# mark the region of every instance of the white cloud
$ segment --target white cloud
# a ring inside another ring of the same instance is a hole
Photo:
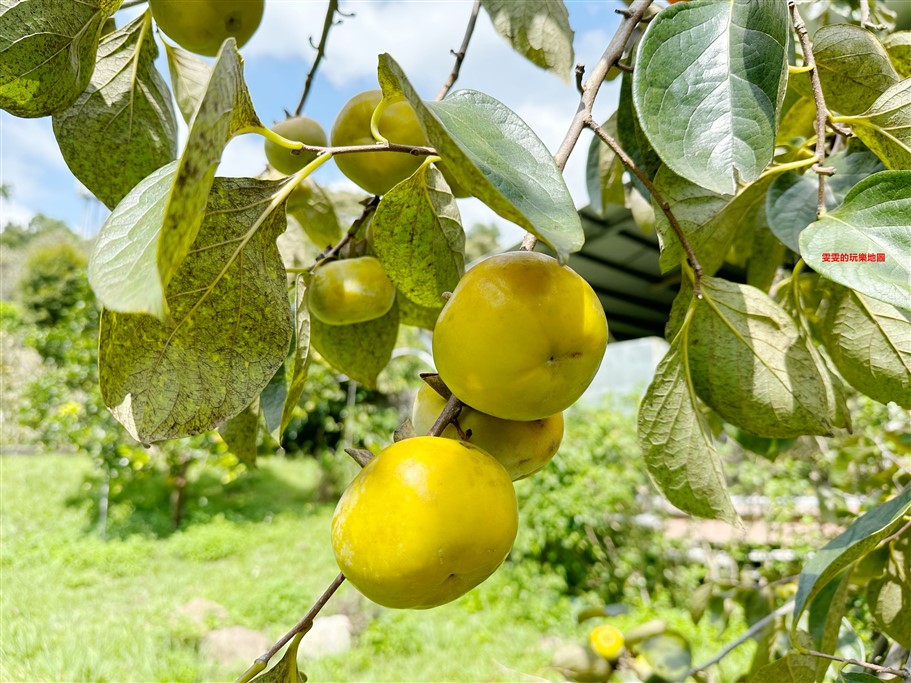
[[[254,134],[249,134],[233,138],[226,147],[216,174],[223,177],[251,177],[259,175],[266,167],[266,161],[262,137]]]

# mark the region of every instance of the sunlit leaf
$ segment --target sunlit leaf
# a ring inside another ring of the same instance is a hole
[[[440,171],[426,164],[384,195],[372,220],[372,246],[387,275],[404,296],[419,306],[441,309],[444,303],[442,294],[453,290],[464,272],[464,248],[465,240],[456,203]]]
[[[911,171],[884,171],[865,178],[851,189],[842,205],[811,225],[799,235],[800,254],[809,266],[827,278],[898,307],[907,308],[911,303],[911,236]],[[881,253],[882,260],[875,258]]]
[[[659,156],[676,174],[719,194],[734,194],[739,181],[753,182],[772,159],[778,114],[786,85],[788,36],[790,28],[786,2],[772,2],[695,0],[668,6],[651,21],[639,45],[633,71],[633,97],[642,128]]]
[[[838,118],[839,121],[849,123],[853,131],[883,162],[888,169],[911,169],[911,79],[906,79],[887,89],[865,112],[856,116]]]
[[[904,78],[911,78],[911,31],[899,31],[886,37],[882,43],[886,50],[891,61],[899,75]]]
[[[142,443],[186,436],[210,430],[245,409],[267,385],[286,356],[292,330],[286,291],[286,276],[275,241],[285,228],[284,205],[273,201],[284,183],[250,179],[217,179],[212,189],[206,215],[193,247],[167,289],[173,305],[171,318],[164,322],[144,314],[126,314],[105,310],[102,316],[99,349],[99,373],[102,396],[116,418]]]
[[[94,70],[96,53],[104,24],[120,4],[122,0],[28,0],[0,0],[0,108],[20,117],[42,117],[61,111],[71,105],[86,88]]]
[[[207,62],[177,46],[173,46],[164,41],[171,81],[178,107],[185,121],[189,124],[199,104],[206,92],[207,85],[211,76],[212,68]]]
[[[306,284],[303,276],[298,276],[296,281],[295,312],[295,335],[292,371],[281,415],[279,435],[283,434],[293,416],[293,412],[299,401],[304,389],[311,361],[310,348],[310,317],[306,302]]]
[[[488,13],[496,31],[510,42],[514,49],[533,63],[558,75],[568,83],[574,63],[573,32],[569,23],[569,15],[563,0],[540,0],[534,3],[523,0],[481,0],[481,4]]]
[[[96,66],[89,85],[72,106],[53,116],[54,133],[63,156],[72,173],[104,204],[112,209],[137,184],[159,168],[175,159],[177,152],[177,125],[167,85],[153,64],[158,52],[153,33],[151,12],[147,11],[121,29],[105,36],[99,44]]]

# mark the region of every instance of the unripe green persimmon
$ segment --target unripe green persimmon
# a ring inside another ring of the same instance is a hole
[[[562,412],[541,420],[526,421],[504,420],[473,409],[464,405],[458,417],[459,427],[466,433],[470,430],[469,442],[481,448],[496,458],[506,469],[513,481],[524,478],[542,469],[552,458],[559,448],[564,433],[564,422]],[[412,422],[417,434],[427,434],[447,402],[426,383],[418,391],[412,411]],[[451,424],[441,433],[444,438],[461,439],[455,426]]]
[[[332,545],[340,570],[363,595],[381,605],[394,608],[431,608],[454,600],[487,579],[506,558],[517,533],[518,516],[515,492],[507,472],[491,455],[467,443],[436,437],[414,437],[390,445],[368,463],[342,495],[332,521]]]
[[[382,195],[398,183],[412,175],[422,162],[422,158],[403,153],[385,152],[368,152],[363,153],[335,155],[334,159],[341,172],[363,189],[373,194]],[[371,90],[355,95],[345,104],[337,116],[331,131],[331,142],[333,146],[371,145],[377,143],[371,132],[371,119],[375,109],[382,99],[382,90]],[[427,145],[427,139],[414,111],[409,103],[401,101],[387,106],[378,120],[378,130],[389,142],[418,146]]]
[[[326,263],[318,268],[313,275],[307,292],[309,311],[323,323],[334,325],[341,325],[365,322],[385,315],[394,304],[396,289],[386,275],[379,260],[371,256],[365,256]]]
[[[311,146],[326,146],[327,140],[325,132],[320,124],[311,118],[304,116],[290,118],[279,122],[272,126],[272,130],[279,135],[290,140],[302,142]],[[276,170],[287,175],[293,174],[300,170],[317,156],[317,152],[301,151],[298,155],[268,139],[264,143],[264,150],[269,164]]]
[[[505,419],[525,421],[545,418],[565,410],[579,398],[594,378],[604,354],[608,333],[606,318],[598,297],[587,282],[572,270],[546,255],[525,251],[514,251],[487,258],[466,272],[441,311],[433,336],[433,356],[441,379],[459,399],[477,410]]]
[[[238,47],[245,44],[255,32],[261,21],[264,9],[264,0],[150,0],[149,5],[157,25],[165,34],[185,49],[201,55],[216,56],[224,40],[234,36]]]

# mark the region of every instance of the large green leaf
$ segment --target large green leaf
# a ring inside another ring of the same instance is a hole
[[[230,453],[234,454],[239,461],[251,467],[256,465],[258,438],[260,423],[260,406],[258,398],[254,400],[250,405],[218,428],[218,433],[228,447]]]
[[[786,2],[696,0],[672,5],[658,14],[648,27],[638,47],[633,74],[633,97],[643,130],[661,159],[678,175],[720,194],[734,194],[739,181],[754,182],[772,159],[776,126],[786,85],[789,20]]]
[[[889,545],[889,560],[882,576],[870,582],[867,594],[867,601],[875,620],[882,631],[899,643],[902,647],[911,648],[911,535],[907,532]]]
[[[573,33],[569,23],[569,15],[563,0],[540,0],[534,3],[523,0],[481,0],[481,4],[489,15],[496,31],[510,42],[516,51],[538,66],[555,73],[569,83],[574,64]]]
[[[893,401],[904,408],[911,409],[911,313],[907,312],[851,289],[839,287],[830,297],[821,331],[822,339],[839,373],[855,388],[882,403]]]
[[[591,207],[600,214],[604,213],[610,204],[623,205],[625,200],[625,191],[623,183],[624,166],[615,153],[596,136],[593,136],[589,148],[586,167],[586,184]],[[601,127],[608,134],[615,138],[617,134],[616,112]]]
[[[911,31],[899,31],[886,37],[882,43],[885,48],[892,63],[899,75],[903,78],[907,78],[911,77]]]
[[[20,117],[42,117],[58,112],[70,106],[86,88],[92,75],[102,27],[123,0],[0,0],[0,108]]]
[[[911,488],[908,488],[892,499],[875,507],[854,521],[852,525],[814,554],[804,565],[799,578],[792,624],[793,633],[805,608],[832,579],[856,560],[864,556],[890,535],[895,532],[902,523],[902,518],[911,508]]]
[[[298,403],[303,392],[311,361],[310,348],[310,317],[306,302],[306,284],[303,276],[298,276],[296,281],[295,312],[295,333],[292,371],[281,415],[280,425],[278,432],[280,437],[284,432],[293,417],[293,412]]]
[[[833,426],[833,410],[819,368],[792,318],[766,294],[752,287],[714,278],[702,278],[704,298],[698,302],[690,330],[689,357],[693,382],[698,396],[727,421],[758,436],[786,438],[806,434],[830,434]]]
[[[274,240],[285,228],[283,204],[274,202],[287,189],[283,183],[251,179],[217,179],[212,189],[205,218],[193,247],[168,287],[173,313],[166,322],[144,314],[124,314],[105,309],[102,317],[99,350],[99,378],[103,398],[115,417],[141,442],[181,437],[209,430],[243,410],[260,394],[285,358],[292,330],[286,291],[286,275]]]
[[[871,149],[875,152],[889,169],[911,169],[911,78],[901,81],[887,90],[863,113],[856,116],[837,117],[838,121],[850,124],[854,133]]]
[[[815,683],[816,657],[791,653],[761,668],[749,679],[749,683]]]
[[[715,273],[725,260],[735,235],[763,206],[766,191],[773,178],[768,177],[751,184],[732,197],[717,194],[672,172],[666,165],[658,171],[654,181],[655,186],[665,199],[692,247],[705,273],[709,275]],[[685,256],[682,246],[657,202],[653,200],[656,218],[656,227],[663,247],[658,261],[663,273],[678,266]]]
[[[187,51],[164,42],[172,85],[176,102],[185,121],[190,124],[193,116],[206,92],[208,82],[211,76],[212,68],[207,62]]]
[[[344,233],[331,199],[324,189],[311,179],[308,178],[301,182],[288,199],[288,212],[298,222],[305,233],[315,246],[321,250],[338,243]]]
[[[868,177],[856,185],[846,196],[842,205],[812,224],[800,234],[799,244],[801,256],[816,271],[830,279],[898,307],[907,309],[911,304],[911,216],[911,171],[884,171]],[[875,260],[878,253],[883,255],[884,261]]]
[[[139,182],[162,166],[175,159],[177,152],[177,126],[168,86],[153,64],[158,52],[153,33],[151,11],[147,12],[117,31],[107,34],[99,43],[97,63],[89,85],[72,106],[53,116],[53,129],[62,154],[73,174],[105,205],[112,209]]]
[[[799,251],[799,234],[816,219],[818,188],[818,176],[813,172],[800,173],[790,171],[779,175],[771,185],[766,197],[766,208],[769,227],[783,244],[795,252]],[[846,149],[827,158],[827,164],[837,172],[826,181],[826,207],[830,210],[839,205],[852,187],[866,177],[883,169],[882,163],[868,148],[853,138]]]
[[[378,375],[390,361],[397,337],[399,324],[399,311],[397,303],[388,313],[380,318],[362,323],[346,325],[327,325],[314,316],[310,320],[311,346],[334,368],[368,388],[375,388]]]
[[[471,188],[472,194],[501,216],[534,234],[551,247],[563,262],[583,245],[584,239],[581,222],[561,172],[546,147],[522,119],[500,102],[480,92],[465,90],[454,92],[441,102],[423,102],[398,65],[388,54],[380,56],[378,77],[386,97],[404,96],[414,108],[431,144],[446,162],[450,173],[459,186]]]
[[[638,438],[649,474],[658,488],[669,501],[683,511],[698,517],[723,520],[733,524],[740,522],[729,496],[720,459],[711,436],[711,430],[702,412],[692,384],[688,355],[688,329],[686,324],[661,362],[640,406],[638,420]]]
[[[382,197],[372,221],[372,246],[387,275],[401,293],[414,303],[424,307],[443,308],[442,293],[453,290],[464,272],[464,250],[465,240],[456,203],[440,171],[429,165],[424,165],[409,178],[398,184]]]
[[[870,31],[853,25],[837,24],[821,27],[816,33],[813,40],[813,51],[822,88],[829,108],[842,114],[850,115],[862,113],[885,91],[900,80],[884,47]],[[806,97],[812,97],[812,90],[808,74],[793,78],[795,89]]]

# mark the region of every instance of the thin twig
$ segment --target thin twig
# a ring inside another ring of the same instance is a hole
[[[557,167],[562,171],[578,141],[586,121],[591,115],[595,99],[609,69],[618,62],[633,31],[652,2],[652,0],[635,0],[629,7],[614,10],[624,17],[601,57],[582,87],[582,92],[577,111],[562,142],[554,156]],[[532,250],[538,239],[529,233],[523,241],[522,248]]]
[[[299,632],[307,632],[312,626],[314,619],[345,580],[345,576],[340,572],[338,575],[322,594],[303,618],[288,632],[283,636],[266,652],[255,660],[254,664],[237,679],[234,683],[247,683],[257,674],[265,669],[270,659],[289,641]]]
[[[328,261],[336,257],[345,246],[350,242],[360,229],[363,224],[375,211],[379,203],[379,197],[373,196],[366,204],[361,216],[354,221],[346,234],[332,247],[317,259],[311,268],[309,269],[311,274],[319,267]]]
[[[789,6],[795,31],[802,47],[805,65],[810,68],[810,76],[816,110],[815,126],[816,134],[816,152],[817,162],[812,168],[818,175],[817,218],[822,217],[826,210],[825,205],[825,177],[834,173],[834,169],[825,167],[826,155],[825,145],[826,137],[826,127],[829,114],[825,101],[811,44],[805,24],[799,13],[795,0],[789,0]]]
[[[378,142],[370,144],[346,146],[316,146],[304,144],[298,150],[290,150],[292,154],[299,154],[305,151],[331,154],[335,156],[343,154],[374,152],[388,152],[405,153],[414,156],[432,156],[438,154],[434,148],[423,146],[417,146],[388,142]]]
[[[440,415],[428,432],[428,436],[440,436],[447,426],[457,418],[463,406],[462,402],[452,393],[448,400]]]
[[[789,611],[793,605],[794,600],[790,600],[777,609],[756,622],[740,637],[728,645],[717,654],[707,661],[700,665],[691,669],[687,674],[687,678],[693,676],[697,673],[706,669],[720,661],[731,652],[748,640],[752,638],[762,631],[771,621]]]
[[[879,547],[885,546],[903,536],[911,527],[911,520],[910,520],[905,524],[897,531],[893,534],[882,541]]]
[[[864,668],[884,674],[897,676],[905,680],[911,680],[911,670],[903,668],[896,668],[879,665],[850,658],[845,658],[812,650],[806,650],[804,654]]]
[[[435,100],[439,101],[443,99],[456,81],[459,75],[461,66],[466,54],[469,43],[475,27],[480,8],[480,0],[475,0],[462,42],[458,52],[453,52],[455,59],[455,63],[451,72],[438,93]]]
[[[861,28],[867,28],[870,24],[869,20],[870,14],[869,0],[860,0],[860,24]]]
[[[338,0],[329,0],[328,6],[320,39],[317,48],[317,52],[312,65],[306,77],[303,91],[300,99],[295,111],[295,116],[300,116],[311,89],[311,85],[316,72],[324,56],[329,32],[334,24],[334,17],[338,9]]]
[[[655,187],[651,180],[634,162],[622,148],[617,141],[604,131],[590,115],[584,120],[584,125],[591,129],[615,154],[621,161],[644,185],[663,211],[681,244],[694,271],[694,294],[701,299],[701,288],[702,268],[678,221],[671,210],[670,205]]]

